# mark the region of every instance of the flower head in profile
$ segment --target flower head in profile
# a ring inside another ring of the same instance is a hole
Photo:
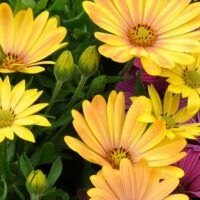
[[[145,70],[148,74],[155,75],[159,75],[161,68],[171,68],[175,67],[175,64],[190,64],[194,62],[194,58],[187,53],[200,53],[200,31],[196,30],[200,25],[200,2],[190,4],[190,0],[158,0],[95,0],[94,2],[90,1],[84,1],[83,4],[84,9],[94,23],[109,33],[100,32],[96,32],[95,37],[106,44],[104,44],[99,48],[99,52],[103,55],[112,59],[118,62],[126,62],[134,57],[139,57]]]
[[[199,111],[200,107],[200,54],[197,55],[195,55],[195,63],[191,65],[178,65],[173,69],[163,69],[161,74],[160,75],[168,78],[167,81],[169,84],[168,90],[172,92],[177,94],[181,94],[183,98],[188,98],[188,111],[194,114]]]
[[[14,140],[14,134],[23,139],[32,142],[36,142],[32,132],[24,126],[36,125],[43,126],[50,126],[49,121],[44,117],[35,113],[45,108],[49,104],[45,103],[40,103],[33,105],[34,102],[39,98],[43,91],[37,91],[37,89],[31,89],[25,90],[25,82],[24,80],[20,82],[12,88],[9,80],[8,75],[4,80],[0,80],[0,143],[6,138],[10,140]]]
[[[179,179],[170,177],[161,180],[161,172],[159,168],[153,168],[149,167],[147,162],[144,159],[136,164],[132,165],[130,161],[126,159],[123,159],[120,164],[119,172],[115,170],[108,166],[104,166],[101,172],[96,175],[91,176],[91,181],[94,186],[94,188],[89,189],[87,193],[90,197],[90,200],[106,200],[110,199],[115,200],[125,200],[123,199],[130,200],[189,200],[188,196],[184,194],[171,194],[179,184]]]
[[[196,197],[200,198],[200,155],[200,147],[199,145],[195,145],[189,144],[185,149],[186,153],[187,151],[187,156],[177,163],[176,166],[177,166],[183,169],[185,173],[184,177],[180,179],[180,183],[178,189],[178,191],[180,191],[186,194],[192,198],[192,197]]]
[[[45,70],[41,65],[44,64],[55,64],[51,61],[41,61],[52,53],[66,45],[66,43],[61,43],[65,37],[66,33],[66,29],[63,27],[57,27],[57,19],[53,17],[48,19],[49,14],[47,10],[41,13],[34,19],[33,13],[31,8],[25,10],[21,10],[14,15],[10,6],[6,3],[0,3],[0,44],[2,48],[4,56],[3,62],[0,65],[0,73],[10,73],[18,71],[24,73],[37,73]]]
[[[96,95],[90,103],[87,99],[84,101],[82,106],[84,115],[75,110],[72,110],[73,122],[73,126],[83,142],[71,136],[65,136],[64,140],[69,147],[81,155],[82,157],[91,162],[101,165],[109,164],[114,168],[118,168],[122,158],[129,158],[133,164],[144,158],[148,161],[150,166],[162,166],[166,173],[178,173],[177,176],[183,175],[180,171],[168,165],[172,164],[183,158],[185,156],[185,152],[181,152],[186,144],[185,138],[177,138],[172,141],[165,137],[165,124],[163,121],[159,120],[152,124],[147,123],[152,120],[151,111],[151,104],[149,99],[143,96],[136,97],[128,112],[125,115],[125,98],[122,92],[117,93],[112,91],[108,99],[107,104],[105,100],[101,95]]]
[[[190,114],[187,109],[187,106],[183,107],[179,110],[180,100],[180,95],[178,94],[173,95],[170,91],[166,91],[163,101],[162,102],[159,96],[153,85],[149,85],[148,88],[149,94],[152,104],[153,109],[153,113],[155,117],[156,120],[162,120],[166,122],[166,128],[167,126],[166,134],[168,138],[172,139],[177,136],[179,136],[190,139],[195,139],[197,138],[195,137],[200,135],[200,130],[199,123],[185,123],[189,121],[188,120],[192,119],[193,115]]]

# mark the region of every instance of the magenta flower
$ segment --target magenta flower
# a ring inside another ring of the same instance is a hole
[[[129,80],[125,80],[121,82],[118,82],[116,86],[116,89],[119,91],[123,91],[125,96],[126,108],[127,109],[131,106],[132,102],[131,103],[130,97],[134,96],[136,95],[135,82],[135,78],[137,78],[133,75],[130,74],[128,75],[133,77],[133,78]]]
[[[187,156],[175,165],[183,169],[185,173],[185,175],[180,181],[180,185],[178,189],[180,192],[180,190],[184,193],[191,197],[200,197],[200,145],[196,145],[188,144],[185,150],[187,152]]]
[[[126,102],[126,106],[127,110],[129,108],[131,104],[130,97],[136,95],[136,78],[138,74],[140,69],[142,69],[142,66],[140,61],[141,60],[136,58],[133,63],[133,69],[127,74],[124,76],[132,76],[132,79],[127,80],[117,83],[116,88],[119,91],[123,91],[125,94]],[[146,91],[147,87],[147,85],[151,83],[152,83],[160,95],[162,97],[164,94],[168,85],[165,78],[156,76],[152,76],[148,75],[145,71],[142,71],[141,78]]]
[[[162,97],[164,95],[167,88],[168,84],[166,81],[166,78],[161,77],[157,76],[152,76],[148,74],[143,70],[141,76],[141,78],[145,86],[149,84],[153,84],[156,89],[161,96]],[[137,72],[135,73],[138,73],[139,69],[143,68],[142,67],[142,65],[139,58],[136,58],[134,61],[134,66],[138,68]]]

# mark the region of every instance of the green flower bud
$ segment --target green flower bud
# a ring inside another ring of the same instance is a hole
[[[4,52],[1,45],[0,46],[0,66],[4,61]]]
[[[97,51],[96,46],[89,46],[89,47],[85,49],[83,53],[81,55],[79,59],[79,65],[82,76],[83,75],[87,77],[91,76],[93,74],[98,70],[99,64],[99,55]]]
[[[40,195],[45,191],[47,184],[46,176],[45,176],[41,170],[33,170],[29,175],[27,178],[26,183],[26,187],[30,194],[33,195]]]
[[[62,52],[62,53],[58,58],[55,64],[54,69],[54,74],[58,82],[59,81],[64,82],[70,80],[72,77],[74,69],[74,62],[73,57],[71,53],[72,52],[65,50],[67,51]]]

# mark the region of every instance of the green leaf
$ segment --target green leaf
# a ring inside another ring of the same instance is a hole
[[[48,187],[49,188],[53,186],[56,182],[59,177],[60,177],[62,171],[63,165],[62,167],[62,162],[60,157],[58,157],[54,162],[47,177]]]
[[[66,4],[68,0],[61,0],[63,1],[59,0],[55,0],[55,3],[54,1],[53,6],[52,4],[48,10],[51,12],[56,11],[61,11],[64,7]]]
[[[16,140],[12,141],[8,146],[7,151],[7,158],[8,162],[9,162],[14,158],[16,146]]]
[[[39,0],[36,5],[35,12],[35,14],[37,14],[43,10],[43,8],[44,10],[47,5],[48,1],[49,0]]]
[[[32,164],[30,160],[26,155],[25,153],[20,157],[19,161],[20,169],[24,176],[26,178],[30,173],[33,169],[33,168]]]
[[[25,196],[24,196],[23,192],[20,191],[16,186],[17,185],[12,185],[15,192],[20,199],[21,200],[25,200]]]
[[[31,158],[32,161],[34,166],[40,165],[43,164],[48,164],[53,163],[53,162],[57,156],[55,150],[54,144],[50,142],[45,142],[47,143],[44,143],[40,149],[38,148]]]
[[[2,200],[6,200],[7,195],[8,191],[7,192],[8,189],[7,184],[4,178],[1,179],[3,183],[3,193],[1,197],[0,198]]]
[[[14,8],[14,13],[18,12],[20,10],[30,8],[34,9],[36,5],[35,1],[33,0],[17,0],[16,3],[15,10]]]
[[[49,142],[48,142],[44,144],[43,145],[40,150],[40,156],[38,164],[47,164],[52,163],[56,156],[55,148],[53,143]]]

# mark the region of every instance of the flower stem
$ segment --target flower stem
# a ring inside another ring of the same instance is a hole
[[[133,59],[132,59],[127,62],[119,73],[118,76],[123,76],[125,72],[129,71],[129,70],[131,67],[133,63]]]
[[[70,112],[70,111],[76,102],[80,94],[81,93],[88,78],[88,77],[82,75],[81,78],[80,82],[79,82],[78,86],[75,91],[71,99],[71,100],[67,106],[67,110],[66,113]],[[56,134],[55,133],[51,139],[51,141],[54,141],[60,134],[61,133],[62,133],[69,124],[71,122],[71,118],[69,118],[68,121],[66,121],[65,125],[60,128]]]
[[[30,196],[30,200],[39,200],[40,198],[40,196],[35,194],[31,194]]]
[[[67,104],[68,109],[67,110],[71,109],[72,107],[76,102],[79,96],[83,89],[86,82],[88,78],[88,77],[82,75],[81,78],[80,82],[79,82],[78,86],[75,91],[68,105]]]
[[[57,81],[52,95],[50,101],[49,100],[49,105],[45,112],[45,115],[48,115],[50,112],[52,107],[59,92],[63,84],[63,82],[59,81]]]

